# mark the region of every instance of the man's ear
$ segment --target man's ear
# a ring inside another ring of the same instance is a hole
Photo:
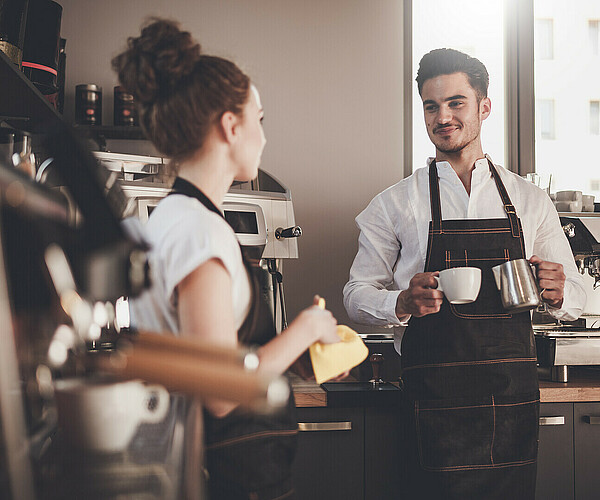
[[[484,97],[481,101],[479,106],[480,108],[480,114],[482,122],[484,120],[490,115],[491,111],[491,101],[489,97]]]
[[[223,137],[227,142],[231,144],[236,141],[238,135],[237,132],[237,126],[239,121],[238,117],[234,113],[230,111],[225,111],[221,116],[219,123],[221,133]]]

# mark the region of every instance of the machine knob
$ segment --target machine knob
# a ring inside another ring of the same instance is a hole
[[[288,228],[284,229],[280,227],[276,229],[275,234],[276,239],[295,238],[302,236],[302,230],[300,226],[293,226]]]
[[[573,223],[569,222],[569,223],[563,226],[562,225],[563,230],[567,237],[571,238],[575,237],[575,226]]]
[[[370,355],[369,360],[371,364],[373,374],[373,378],[370,381],[374,387],[379,384],[384,382],[381,377],[382,367],[384,359],[383,355],[380,353],[374,353]]]

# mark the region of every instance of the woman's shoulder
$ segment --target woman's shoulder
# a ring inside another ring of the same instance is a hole
[[[192,229],[200,229],[204,231],[213,231],[218,232],[233,233],[232,229],[222,216],[210,210],[197,200],[188,196],[182,195],[169,195],[161,201],[153,211],[149,218],[148,223],[148,228],[161,228],[180,227]]]
[[[237,239],[233,230],[223,217],[209,210],[196,199],[182,195],[170,195],[161,201],[151,214],[147,224],[147,229],[151,242],[156,246],[162,246],[171,244],[176,242],[193,241],[195,246],[228,247],[235,244],[237,247]]]

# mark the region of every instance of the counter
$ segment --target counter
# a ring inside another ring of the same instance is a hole
[[[540,402],[545,403],[578,402],[600,402],[600,370],[573,370],[569,383],[563,383],[540,380]],[[327,407],[327,392],[313,381],[306,381],[298,377],[292,377],[292,383],[297,407]]]
[[[294,468],[294,477],[298,490],[298,499],[327,498],[333,500],[377,500],[396,497],[402,478],[402,464],[398,410],[394,406],[390,393],[372,393],[370,398],[365,398],[358,383],[356,392],[345,392],[347,406],[340,405],[340,393],[326,391],[314,381],[305,381],[297,377],[292,379],[300,427],[298,453]],[[560,499],[565,500],[596,500],[600,489],[600,476],[597,472],[600,466],[600,404],[600,370],[571,368],[569,372],[570,382],[562,383],[540,380],[540,417],[536,500]],[[347,470],[363,471],[348,476]]]
[[[553,382],[544,380],[540,380],[540,402],[545,403],[578,402],[600,402],[600,370],[592,369],[583,369],[571,368],[569,382],[567,383]]]

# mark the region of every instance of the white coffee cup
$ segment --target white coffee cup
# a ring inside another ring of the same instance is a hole
[[[105,453],[114,453],[123,451],[127,448],[140,423],[157,423],[165,419],[170,403],[169,394],[165,388],[159,385],[148,385],[136,380],[119,382],[97,379],[72,378],[56,381],[54,385],[55,398],[58,412],[58,422],[67,443],[76,448]]]
[[[481,284],[481,269],[476,267],[456,267],[443,270],[439,272],[439,277],[435,277],[438,283],[437,289],[443,292],[449,302],[453,304],[463,304],[473,302],[477,299]]]

